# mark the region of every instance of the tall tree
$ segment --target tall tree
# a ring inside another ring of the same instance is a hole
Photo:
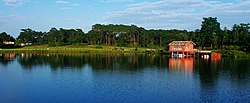
[[[59,36],[59,32],[54,26],[53,29],[52,27],[48,33],[47,37],[49,42],[59,42],[61,37]]]
[[[1,44],[5,41],[10,41],[15,42],[15,38],[9,35],[5,32],[1,32],[3,33],[0,33],[0,44]]]
[[[207,47],[211,46],[212,47],[219,47],[220,45],[220,43],[218,43],[218,38],[222,37],[220,35],[221,31],[220,27],[220,23],[218,22],[216,16],[215,18],[211,17],[207,17],[209,18],[203,18],[203,19],[200,32],[199,39],[200,39],[199,41],[202,47],[206,46]]]
[[[241,47],[242,49],[246,49],[247,47],[249,36],[250,24],[245,24],[241,23],[243,24],[237,25],[235,24],[232,29],[232,34],[234,37],[234,41],[235,45],[237,45]]]
[[[36,38],[36,32],[33,30],[29,28],[27,29],[21,29],[20,35],[17,37],[18,42],[24,43],[28,43],[26,42],[31,43],[36,43],[37,42],[35,36]]]
[[[230,45],[230,40],[229,35],[230,37],[229,33],[230,35],[230,30],[229,30],[225,27],[222,34],[223,34],[222,45],[224,47],[228,47],[226,46]]]

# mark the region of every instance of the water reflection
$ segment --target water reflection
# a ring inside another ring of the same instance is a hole
[[[194,68],[194,58],[169,58],[169,68],[171,71],[176,70],[180,70],[190,73],[192,73]]]
[[[0,65],[0,82],[4,85],[2,90],[0,90],[0,102],[10,99],[7,94],[13,94],[12,99],[16,100],[16,91],[20,92],[20,98],[29,101],[33,97],[41,101],[48,100],[56,102],[65,102],[64,100],[78,100],[72,102],[76,102],[89,100],[93,102],[96,100],[102,100],[110,103],[114,98],[121,101],[130,102],[129,100],[133,100],[136,102],[185,102],[230,102],[249,101],[249,95],[250,91],[249,87],[250,83],[250,59],[237,59],[223,58],[220,60],[214,60],[208,61],[203,59],[191,58],[169,58],[163,55],[131,54],[15,54],[14,59],[9,54],[6,56],[1,54],[1,64],[5,60],[11,60],[12,63],[2,69],[3,65]],[[42,93],[43,97],[47,96],[49,99],[40,98]],[[33,71],[28,73],[24,71]],[[192,75],[184,75],[187,73]],[[58,97],[55,101],[54,97]],[[12,91],[5,91],[7,90],[14,90]]]
[[[247,92],[243,92],[242,89],[244,88],[248,88],[250,84],[249,80],[250,72],[250,64],[249,66],[250,60],[242,58],[238,59],[228,58],[224,58],[220,60],[213,60],[209,62],[205,61],[202,61],[196,62],[196,68],[198,68],[198,72],[200,80],[201,94],[203,101],[201,102],[214,102],[218,101],[223,102],[232,101],[238,101],[236,100],[240,98],[235,98],[234,100],[230,97],[234,97],[236,95],[240,95],[244,94],[244,95],[248,94]],[[242,100],[249,100],[246,97],[242,96]],[[228,100],[224,100],[220,98],[228,98]],[[212,95],[208,97],[204,97],[208,95]],[[249,88],[248,90],[244,89],[249,92]],[[231,90],[234,89],[233,91]]]
[[[51,67],[51,69],[55,70],[60,69],[81,69],[86,65],[90,66],[91,67],[96,70],[138,70],[144,68],[153,68],[155,67],[161,69],[167,68],[167,61],[165,56],[159,55],[150,55],[150,56],[146,54],[21,54],[17,59],[18,61],[21,65],[22,66],[27,69],[32,68],[36,66],[42,66],[47,65]]]
[[[3,54],[0,54],[0,63],[4,65],[6,65],[13,61],[15,58],[15,53],[7,53]]]
[[[33,69],[36,67],[49,66],[51,70],[70,69],[75,69],[80,70],[87,66],[94,70],[120,71],[133,71],[149,69],[162,69],[172,71],[183,71],[186,73],[198,75],[201,83],[201,85],[208,86],[210,87],[215,85],[218,81],[218,76],[222,76],[221,73],[226,73],[227,78],[234,78],[235,82],[241,83],[239,85],[244,85],[246,79],[249,78],[250,70],[250,59],[236,59],[224,58],[220,60],[213,60],[209,61],[201,59],[189,58],[168,58],[167,56],[161,55],[136,54],[135,54],[19,54],[11,53],[7,54],[0,54],[0,64],[7,65],[15,59],[21,65],[23,69]]]

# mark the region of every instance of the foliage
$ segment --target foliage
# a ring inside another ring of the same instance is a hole
[[[230,50],[240,50],[240,47],[238,46],[234,46],[230,45],[230,47],[229,45],[227,49]]]
[[[222,54],[224,55],[222,56],[231,57],[235,57],[233,58],[242,57],[247,57],[248,56],[245,52],[237,50],[223,50],[219,52]]]
[[[21,29],[22,31],[18,37],[18,39],[17,37],[18,42],[22,43],[26,43],[43,44],[49,44],[51,46],[60,46],[68,44],[82,43],[86,42],[83,31],[80,29],[69,29],[69,30],[61,28],[58,31],[55,27],[51,28],[49,32],[41,32],[35,31],[31,29]]]
[[[20,35],[18,36],[17,41],[21,43],[39,43],[43,41],[44,33],[42,32],[38,32],[33,30],[29,28],[27,29],[21,29]]]
[[[98,45],[94,48],[100,49],[104,48],[103,47],[99,45]]]
[[[0,43],[1,45],[4,41],[8,41],[15,42],[15,38],[14,38],[6,33],[7,32],[3,32],[1,33],[0,34]]]
[[[143,47],[162,46],[168,45],[171,41],[178,39],[179,40],[188,40],[188,35],[187,31],[175,30],[145,30],[144,28],[135,26],[136,25],[127,26],[129,25],[115,25],[111,24],[107,25],[96,24],[92,26],[92,30],[87,33],[87,36],[89,44],[102,44],[106,45],[123,46],[131,46],[135,47],[138,46]]]
[[[220,45],[221,47],[222,42],[221,38],[222,38],[220,26],[220,24],[217,20],[217,18],[207,17],[209,18],[203,18],[202,24],[201,27],[200,33],[198,37],[199,38],[198,40],[200,41],[198,41],[202,48],[203,46],[207,47],[211,46],[212,47],[217,47],[217,49]]]
[[[48,46],[53,47],[57,46],[56,45],[56,43],[54,42],[50,42],[48,45]]]
[[[85,44],[86,45],[94,45],[111,46],[134,47],[150,47],[157,48],[161,47],[166,48],[170,42],[177,40],[180,41],[192,41],[196,43],[197,48],[201,47],[202,49],[207,48],[212,49],[216,49],[239,50],[250,51],[250,34],[250,24],[245,24],[233,25],[232,29],[224,28],[222,31],[216,17],[208,17],[203,19],[200,30],[199,28],[193,31],[181,30],[171,29],[173,30],[153,30],[155,29],[146,30],[145,28],[139,27],[135,25],[121,25],[107,24],[109,25],[97,24],[93,25],[91,30],[86,34],[80,29],[65,29],[61,28],[57,29],[58,28],[53,27],[47,32],[36,31],[31,29],[22,29],[17,39],[16,38],[17,42],[22,43],[47,44],[50,46],[59,46],[76,44],[79,45]],[[3,42],[3,40],[10,40],[14,41],[14,37],[8,36],[4,31],[0,36],[0,42]]]

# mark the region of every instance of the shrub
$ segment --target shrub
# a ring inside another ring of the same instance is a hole
[[[230,47],[229,45],[227,49],[230,50],[240,50],[240,48],[241,47],[237,46],[230,45]]]
[[[53,47],[57,46],[56,45],[56,43],[54,42],[50,42],[48,45],[48,46]]]
[[[100,49],[104,48],[100,45],[98,45],[94,48]]]
[[[247,55],[245,52],[237,50],[224,50],[220,52],[224,55],[222,56],[233,57],[246,57]]]
[[[64,46],[69,44],[63,42],[59,42],[58,41],[57,46]]]

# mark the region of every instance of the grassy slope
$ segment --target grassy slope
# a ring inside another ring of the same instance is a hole
[[[28,46],[20,48],[12,49],[4,49],[0,50],[0,52],[23,52],[40,53],[102,53],[106,52],[115,53],[142,53],[148,50],[157,51],[157,50],[161,50],[164,48],[145,48],[139,47],[136,51],[136,47],[125,47],[109,46],[91,45],[83,46],[85,45],[70,45],[66,46],[50,47],[46,45],[37,45],[35,46]],[[117,50],[120,48],[122,48],[122,50]]]
[[[136,51],[136,47],[125,47],[111,46],[101,45],[103,46],[97,45],[71,45],[54,47],[50,47],[46,45],[36,45],[34,46],[28,46],[20,48],[12,49],[0,49],[0,53],[8,52],[27,53],[145,53],[150,51],[153,53],[159,53],[159,50],[163,50],[164,49],[159,47],[151,48],[146,48],[138,47]],[[248,54],[242,51],[236,50],[211,50],[214,52],[220,53],[225,57],[250,57],[250,54]],[[166,51],[163,53],[167,53]],[[121,48],[123,49],[118,49]],[[153,51],[155,52],[152,52]]]
[[[250,55],[250,54],[243,51],[237,50],[211,50],[214,52],[221,53],[223,57],[232,57],[236,58],[241,57],[248,57],[249,59]]]

